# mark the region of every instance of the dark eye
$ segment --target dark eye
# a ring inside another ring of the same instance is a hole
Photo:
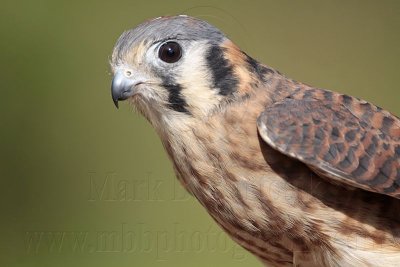
[[[167,42],[162,45],[161,46],[159,50],[159,58],[165,62],[170,63],[174,63],[178,61],[181,58],[182,54],[182,50],[179,44],[171,41],[172,42]]]

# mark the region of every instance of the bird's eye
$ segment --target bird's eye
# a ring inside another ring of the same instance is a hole
[[[178,61],[181,57],[182,55],[182,51],[181,47],[178,43],[170,41],[165,43],[159,48],[159,53],[158,51],[159,58],[165,62],[170,63],[174,63]]]

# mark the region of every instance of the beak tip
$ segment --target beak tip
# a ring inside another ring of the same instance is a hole
[[[119,109],[118,100],[113,100],[114,104],[117,109]]]
[[[133,93],[133,87],[134,87],[136,83],[134,79],[131,79],[127,77],[125,77],[121,70],[120,70],[115,73],[115,74],[112,80],[111,85],[111,96],[114,104],[117,109],[119,108],[119,103],[117,102],[122,101],[128,99]]]

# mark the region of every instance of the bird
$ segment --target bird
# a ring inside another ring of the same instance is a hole
[[[204,20],[184,15],[177,15],[150,19],[121,34],[113,49],[110,64],[113,75],[111,86],[112,99],[117,108],[120,101],[126,100],[151,124],[157,133],[173,165],[177,178],[186,190],[197,199],[217,224],[236,242],[258,258],[266,266],[399,266],[400,256],[400,119],[390,112],[359,98],[311,86],[287,77],[277,70],[256,60],[243,51],[219,29]]]

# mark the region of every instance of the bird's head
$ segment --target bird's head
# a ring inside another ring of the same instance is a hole
[[[114,48],[111,61],[111,66],[114,76],[112,83],[112,97],[114,102],[118,107],[118,101],[125,100],[130,100],[139,111],[153,124],[159,124],[164,119],[178,118],[182,120],[192,117],[203,118],[223,105],[239,97],[248,95],[251,91],[270,70],[260,65],[254,60],[249,57],[235,45],[218,29],[206,22],[187,16],[174,16],[172,17],[162,17],[145,22],[133,29],[124,32],[118,40]]]

